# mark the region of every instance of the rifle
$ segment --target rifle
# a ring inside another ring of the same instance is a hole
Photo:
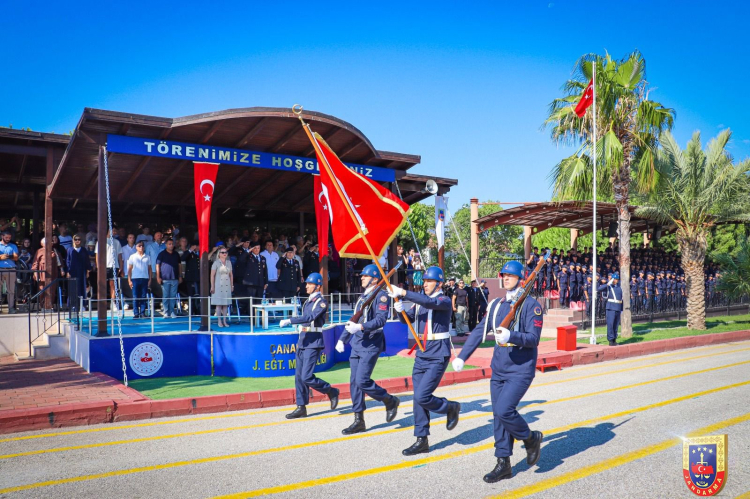
[[[354,314],[349,320],[349,322],[358,323],[362,316],[367,306],[369,306],[375,298],[380,290],[386,286],[386,282],[401,265],[402,265],[403,261],[401,260],[386,275],[387,279],[378,281],[376,287],[368,298],[364,302],[362,306],[359,311]]]
[[[499,326],[510,330],[510,325],[523,303],[530,293],[537,276],[542,267],[550,257],[550,251],[548,251],[538,262],[535,268],[522,284],[523,290],[524,290],[520,297],[512,304],[509,312]]]

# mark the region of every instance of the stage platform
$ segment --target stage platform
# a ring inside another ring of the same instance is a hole
[[[231,327],[200,331],[200,317],[161,318],[133,319],[129,313],[122,320],[123,351],[128,378],[189,376],[270,377],[294,375],[296,350],[298,335],[292,327],[278,328],[278,317],[265,329],[251,326],[249,318],[230,320]],[[122,380],[122,361],[116,319],[112,328],[112,317],[108,323],[109,336],[96,337],[96,322],[85,316],[77,324],[71,323],[67,326],[70,345],[70,358],[89,372],[100,372]],[[341,322],[324,326],[323,334],[325,346],[315,371],[325,371],[335,364],[349,359],[350,349],[348,345],[343,353],[335,352],[334,347],[344,330],[344,324],[349,315],[344,310]],[[398,321],[390,321],[385,325],[386,349],[382,356],[391,356],[408,347],[408,327]]]

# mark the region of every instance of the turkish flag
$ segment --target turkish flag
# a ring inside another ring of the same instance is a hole
[[[194,180],[195,202],[199,233],[199,251],[201,255],[209,251],[209,232],[211,205],[214,197],[215,183],[219,165],[218,163],[210,163],[194,162]]]
[[[320,261],[329,254],[329,224],[332,219],[332,215],[330,205],[327,188],[324,188],[319,175],[314,175],[314,202],[318,237],[319,251],[319,257]]]
[[[320,196],[326,200],[336,249],[341,257],[372,259],[373,256],[361,236],[357,224],[361,228],[375,254],[374,258],[379,258],[407,220],[409,206],[388,190],[377,183],[357,173],[345,166],[320,136],[316,133],[314,139],[320,147],[316,151],[320,172],[321,189]],[[349,211],[353,212],[357,225],[350,215]]]
[[[594,93],[593,82],[593,78],[589,83],[584,91],[583,95],[581,99],[575,108],[575,112],[579,117],[583,117],[585,113],[587,108],[593,103]]]

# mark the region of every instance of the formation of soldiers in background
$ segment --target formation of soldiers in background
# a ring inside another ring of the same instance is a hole
[[[612,247],[597,255],[597,269],[598,279],[594,279],[590,247],[580,251],[572,249],[566,253],[561,249],[552,249],[549,263],[544,264],[536,279],[533,294],[538,297],[554,297],[556,292],[559,297],[559,307],[570,308],[572,302],[583,302],[588,316],[590,313],[593,286],[606,284],[612,273],[619,272],[618,251],[616,247]],[[662,249],[638,248],[631,252],[630,276],[631,306],[634,314],[669,311],[685,308],[687,303],[687,285],[685,276],[680,264],[680,256],[675,252],[667,252]],[[704,268],[704,279],[706,295],[706,306],[714,306],[719,304],[721,297],[717,290],[717,284],[721,276],[718,267],[712,263],[707,263]],[[527,272],[531,272],[536,265],[541,255],[545,254],[548,248],[539,249],[535,246],[527,262]],[[603,314],[603,309],[598,307],[597,316]],[[603,295],[596,299],[601,304]]]

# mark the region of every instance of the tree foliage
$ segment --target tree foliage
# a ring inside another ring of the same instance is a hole
[[[746,239],[738,243],[735,257],[728,253],[724,253],[716,255],[716,260],[719,264],[721,268],[721,277],[718,282],[717,289],[735,300],[746,296],[750,296],[750,245]]]

